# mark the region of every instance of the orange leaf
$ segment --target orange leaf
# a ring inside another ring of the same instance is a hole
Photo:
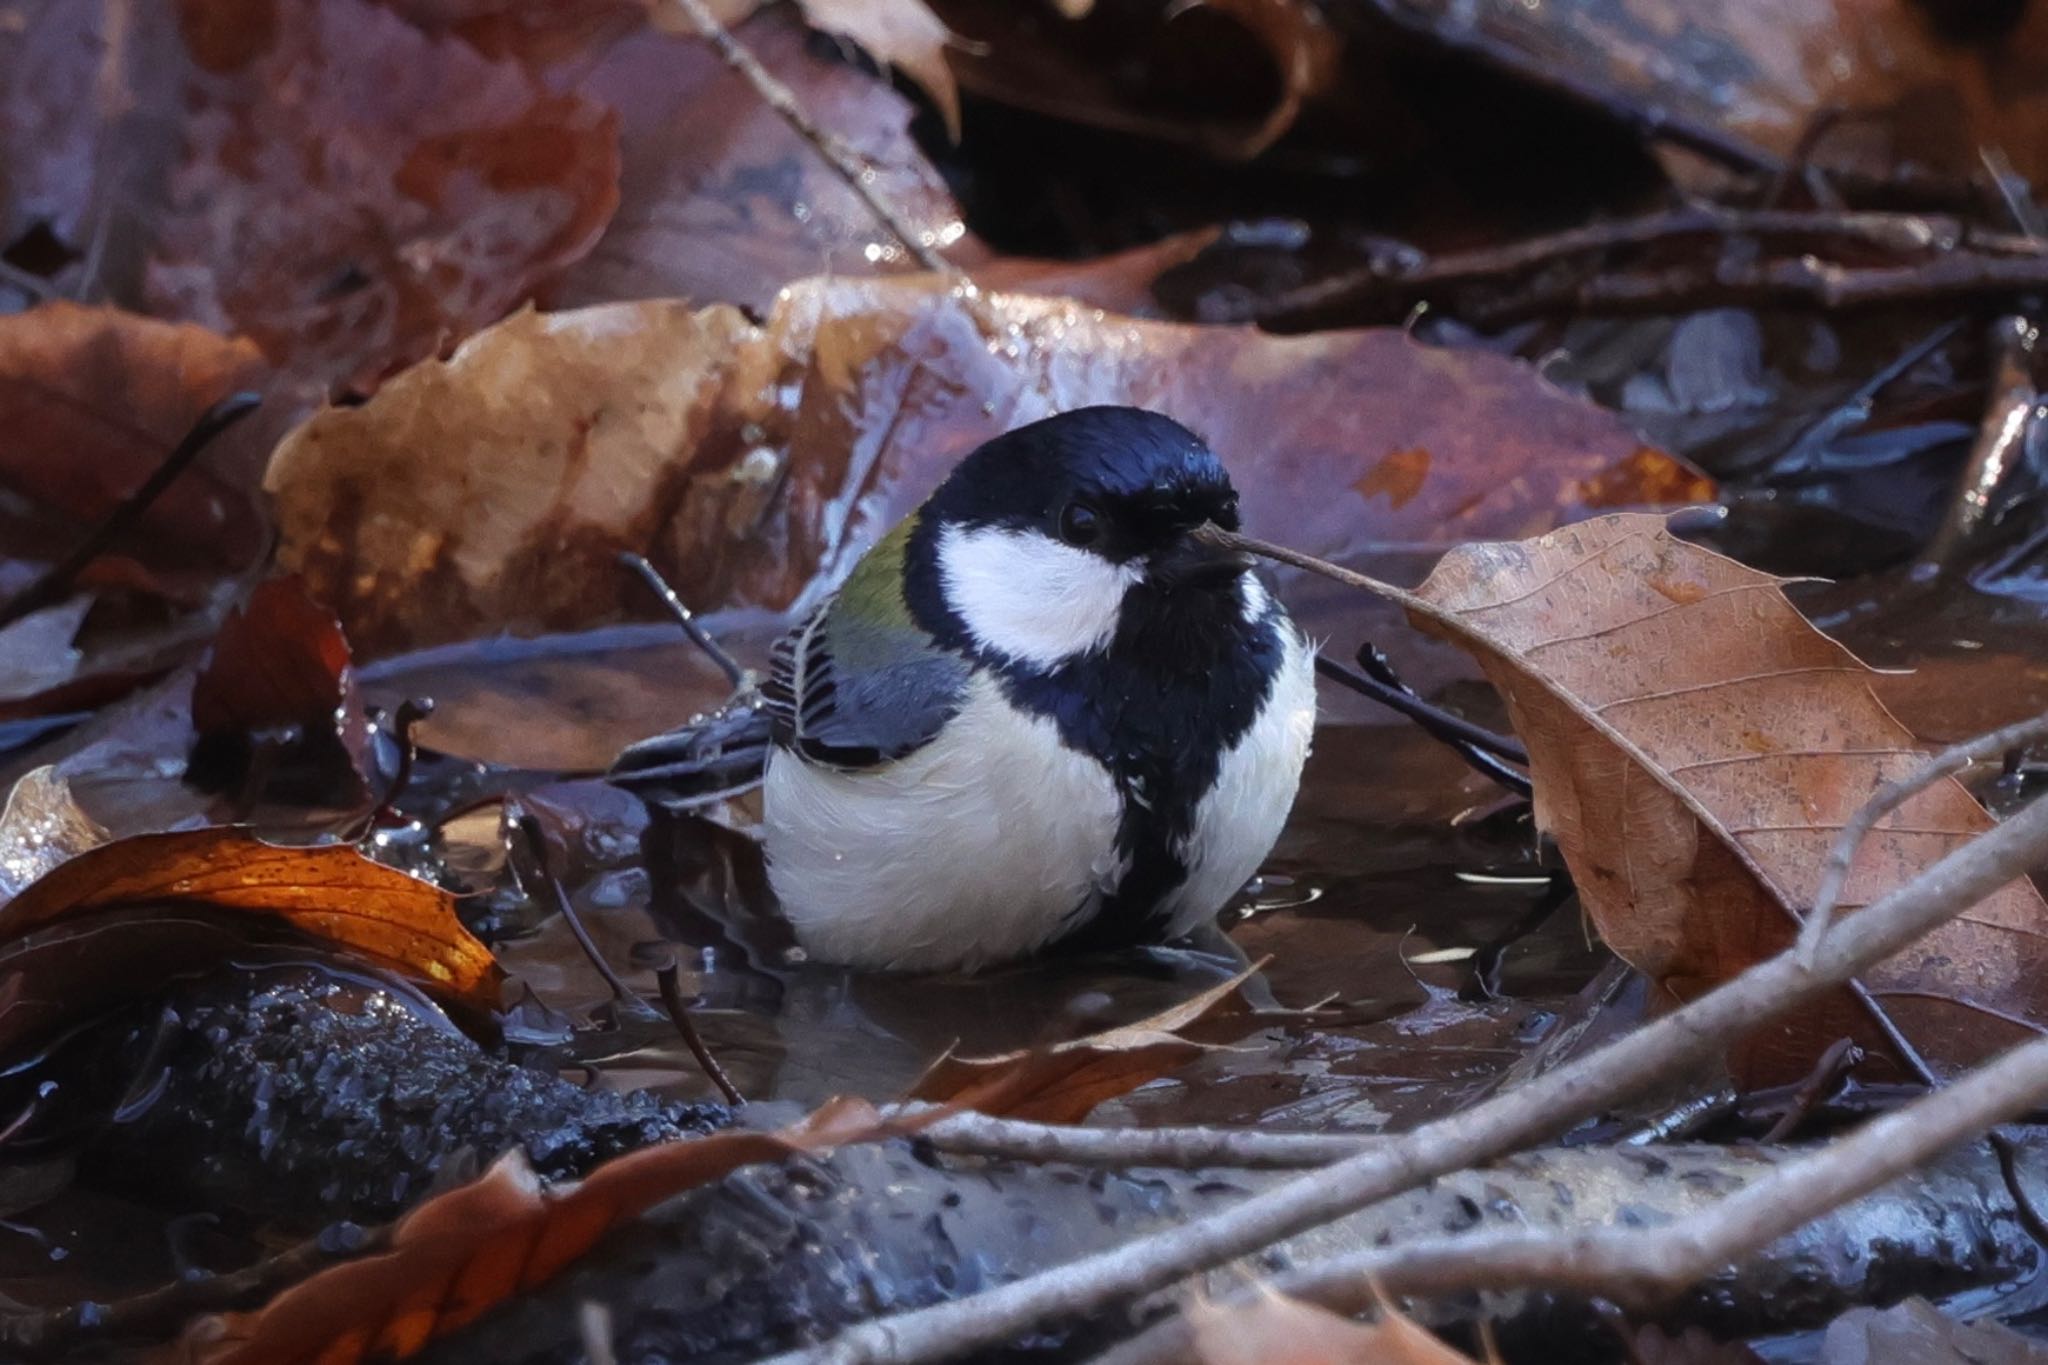
[[[1877,674],[1805,620],[1782,592],[1783,581],[1672,537],[1658,516],[1622,515],[1596,519],[1526,542],[1470,545],[1448,553],[1409,603],[1418,624],[1469,648],[1507,699],[1515,729],[1530,750],[1538,824],[1557,838],[1587,910],[1614,951],[1685,999],[1787,945],[1841,827],[1881,785],[1918,767],[1922,751],[1871,691]],[[1860,978],[1931,1063],[1963,1069],[2048,1025],[2048,907],[2024,879],[2013,883]],[[1846,909],[1875,901],[1993,823],[1959,783],[1948,779],[1901,806],[1863,842],[1842,901]],[[1883,1051],[1887,1047],[1847,995],[1752,1038],[1736,1060],[1749,1085],[1801,1077],[1819,1050],[1848,1033]]]
[[[1247,1305],[1228,1307],[1201,1300],[1191,1305],[1186,1314],[1194,1339],[1193,1365],[1473,1365],[1469,1357],[1451,1347],[1395,1309],[1383,1305],[1375,1322],[1357,1322],[1305,1301],[1268,1292]]]
[[[496,1007],[500,972],[489,950],[461,925],[448,892],[339,846],[288,848],[266,844],[239,827],[139,835],[88,850],[44,875],[0,909],[0,984],[14,978],[21,989],[0,1008],[0,1050],[131,995],[135,982],[225,959],[253,938],[311,938],[416,982],[442,999],[483,1010]]]
[[[387,1251],[329,1268],[282,1292],[259,1310],[200,1320],[187,1330],[175,1358],[189,1365],[326,1365],[402,1359],[480,1317],[498,1304],[539,1286],[589,1250],[610,1230],[667,1198],[722,1178],[739,1167],[904,1131],[860,1100],[832,1100],[799,1123],[777,1133],[733,1131],[651,1147],[616,1158],[577,1183],[544,1190],[517,1150],[500,1159],[480,1179],[427,1201],[399,1220]]]
[[[943,1056],[931,1065],[910,1090],[911,1099],[955,1105],[985,1113],[1056,1123],[1077,1123],[1102,1102],[1123,1095],[1217,1045],[1186,1036],[1191,1029],[1249,1018],[1241,1000],[1232,1001],[1240,985],[1264,966],[1264,961],[1184,1002],[1132,1024],[1057,1045],[977,1059]]]

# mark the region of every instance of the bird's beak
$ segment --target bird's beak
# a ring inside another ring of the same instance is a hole
[[[1220,587],[1233,583],[1254,564],[1253,557],[1243,551],[1217,541],[1205,534],[1211,527],[1206,523],[1183,535],[1165,549],[1154,554],[1149,561],[1149,577],[1166,589]]]

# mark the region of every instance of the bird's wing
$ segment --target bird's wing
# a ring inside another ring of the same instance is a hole
[[[966,659],[937,645],[911,617],[903,592],[903,559],[912,523],[905,522],[868,552],[836,595],[776,647],[762,695],[778,742],[814,761],[843,768],[869,767],[903,757],[930,741],[961,704],[970,675]]]

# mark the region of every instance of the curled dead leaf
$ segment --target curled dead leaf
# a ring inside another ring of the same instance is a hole
[[[1186,1001],[1134,1023],[1064,1043],[984,1058],[961,1058],[949,1054],[936,1060],[912,1086],[909,1098],[976,1110],[983,1113],[1055,1123],[1078,1123],[1104,1101],[1116,1098],[1219,1045],[1208,1034],[1240,1035],[1257,1025],[1237,990],[1263,966],[1262,962]]]
[[[1532,370],[1497,356],[1422,347],[1394,328],[1282,338],[1254,330],[1135,321],[1054,299],[970,293],[925,278],[792,284],[760,326],[733,309],[654,300],[551,315],[523,313],[394,379],[366,405],[320,412],[280,444],[267,477],[281,521],[280,561],[337,613],[365,657],[492,632],[582,627],[647,607],[643,592],[616,565],[620,549],[645,552],[695,608],[744,604],[783,609],[841,572],[979,442],[1028,420],[1089,403],[1128,403],[1168,412],[1203,433],[1233,468],[1248,526],[1288,526],[1290,542],[1341,560],[1397,544],[1536,532],[1584,511],[1588,489],[1614,499],[1619,477],[1664,496],[1705,497],[1713,485],[1680,461],[1649,451],[1612,416],[1543,384]],[[1407,463],[1397,496],[1366,476],[1397,451]]]
[[[1788,945],[1842,825],[1884,784],[1919,766],[1922,751],[1871,690],[1877,674],[1803,618],[1775,578],[1673,537],[1658,516],[1602,516],[1527,542],[1467,545],[1446,555],[1410,604],[1416,624],[1471,649],[1507,701],[1516,731],[1530,751],[1538,825],[1556,837],[1586,908],[1611,948],[1683,1000]],[[1861,978],[1931,1064],[1961,1070],[2048,1026],[2048,907],[2026,880],[2008,886]],[[1960,783],[1946,779],[1889,814],[1862,844],[1842,900],[1845,908],[1875,901],[1993,823]],[[1846,1034],[1889,1056],[1888,1043],[1846,995],[1746,1040],[1735,1061],[1749,1086],[1802,1078],[1823,1048]]]
[[[240,828],[214,828],[136,836],[91,848],[46,872],[0,910],[0,1053],[181,972],[224,961],[253,941],[315,942],[415,982],[438,999],[484,1013],[497,1007],[500,972],[489,950],[461,925],[449,892],[336,845],[287,848],[264,843]]]
[[[203,1319],[187,1330],[175,1358],[187,1365],[340,1365],[405,1359],[504,1302],[547,1281],[598,1243],[606,1232],[667,1198],[717,1180],[742,1166],[882,1137],[905,1129],[900,1122],[887,1121],[862,1100],[830,1100],[801,1122],[778,1132],[730,1131],[635,1151],[602,1165],[580,1182],[545,1190],[517,1151],[500,1159],[480,1179],[422,1203],[398,1222],[385,1252],[329,1268],[287,1289],[258,1310]]]
[[[0,906],[60,864],[110,839],[108,831],[77,805],[65,780],[49,765],[30,770],[14,783],[0,812]]]

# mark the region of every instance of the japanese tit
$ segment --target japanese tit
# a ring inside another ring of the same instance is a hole
[[[1297,791],[1315,717],[1312,651],[1285,611],[1251,572],[1249,559],[1190,535],[1207,523],[1236,530],[1239,500],[1216,454],[1176,421],[1134,408],[1092,407],[1041,420],[990,441],[968,455],[924,504],[865,554],[840,589],[778,646],[756,712],[765,728],[764,843],[771,888],[812,958],[876,970],[970,970],[1059,945],[1102,947],[1171,940],[1208,922],[1252,876],[1277,839]],[[659,795],[694,740],[682,730],[628,747],[613,768],[613,781]]]

